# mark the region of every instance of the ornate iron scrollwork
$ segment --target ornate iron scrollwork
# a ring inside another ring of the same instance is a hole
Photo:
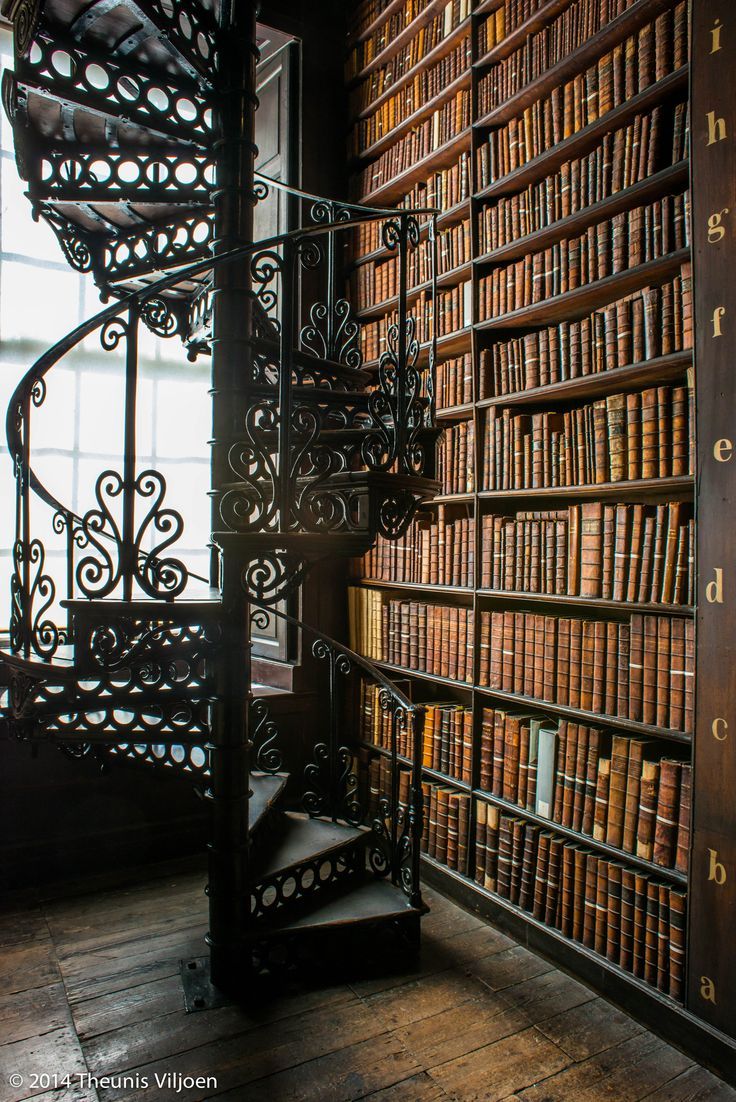
[[[251,739],[255,754],[255,769],[261,772],[274,774],[279,772],[283,765],[282,753],[277,744],[279,736],[278,728],[275,722],[271,719],[267,703],[263,698],[255,698],[250,704],[250,713],[253,726]]]

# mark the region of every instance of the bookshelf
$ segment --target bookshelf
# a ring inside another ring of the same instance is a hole
[[[380,545],[354,566],[349,595],[352,644],[397,676],[447,724],[465,716],[464,773],[434,757],[434,720],[425,762],[427,827],[424,858],[427,878],[489,916],[719,1066],[736,1068],[733,998],[736,968],[729,942],[729,908],[736,904],[736,812],[728,791],[736,677],[728,612],[732,440],[728,340],[705,339],[728,328],[730,244],[734,238],[736,155],[721,134],[736,132],[728,52],[736,42],[736,15],[726,1],[685,3],[671,0],[455,0],[422,7],[397,39],[348,80],[356,124],[379,108],[388,130],[365,146],[349,135],[353,196],[368,203],[437,205],[439,238],[470,243],[459,259],[440,260],[439,292],[454,295],[454,323],[440,331],[436,369],[441,492],[398,545]],[[391,123],[392,95],[410,89],[418,68],[447,60],[445,86]],[[379,71],[434,19],[447,29],[424,60],[387,83]],[[373,300],[368,289],[361,316],[372,328],[364,349],[370,369],[376,366],[394,302]],[[489,782],[484,717],[511,715],[515,737],[492,750],[508,785]],[[386,747],[361,701],[365,724],[361,759],[374,796]],[[365,280],[388,254],[361,241],[351,257],[347,278]],[[518,770],[541,772],[545,783],[571,804],[544,812]],[[694,344],[700,373],[720,383],[696,391]],[[718,18],[722,37],[710,63],[689,61],[710,54]],[[506,671],[493,669],[494,651],[514,655]],[[701,519],[711,503],[718,514],[718,533]],[[450,104],[457,105],[454,131],[442,126]],[[418,282],[410,301],[421,311],[424,285]],[[697,124],[690,136],[691,86]],[[544,731],[545,761],[539,759],[539,730]],[[421,127],[437,136],[422,144]]]

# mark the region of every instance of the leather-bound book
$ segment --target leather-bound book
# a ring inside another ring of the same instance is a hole
[[[657,388],[650,388],[642,392],[642,414],[641,421],[642,431],[641,438],[642,442],[641,447],[642,458],[641,465],[641,478],[650,479],[658,477],[659,469],[659,442],[658,419]]]
[[[674,1000],[682,1001],[685,957],[686,898],[684,893],[671,888],[669,901],[669,994]]]
[[[599,714],[604,712],[607,665],[607,633],[608,625],[601,621],[596,621],[593,625],[593,654],[591,710]],[[611,658],[615,662],[615,651]]]
[[[520,883],[518,895],[518,905],[525,910],[530,910],[533,904],[534,884],[534,873],[536,865],[537,838],[540,828],[527,823],[524,828],[523,856],[520,865]]]
[[[685,691],[685,702],[683,731],[691,733],[694,729],[694,668],[695,644],[694,631],[695,627],[694,620],[686,620],[685,625],[685,658],[684,669]]]
[[[487,817],[488,805],[482,799],[476,799],[475,804],[476,814],[475,837],[475,872],[474,880],[485,887],[485,873],[487,842]]]
[[[437,788],[431,785],[430,789],[429,814],[428,818],[429,824],[427,843],[427,853],[432,859],[436,858],[437,852],[438,811],[437,800]]]
[[[661,727],[666,727],[669,719],[669,697],[671,674],[671,622],[669,618],[662,616],[657,619],[657,663],[656,686],[656,724]]]
[[[583,929],[582,942],[588,948],[593,949],[595,944],[595,938],[597,891],[597,871],[598,859],[596,855],[586,852],[585,871],[585,889],[583,919]]]
[[[544,629],[543,638],[543,674],[542,699],[552,701],[556,699],[556,687],[557,621],[555,617],[548,616],[543,618]]]
[[[650,598],[653,557],[654,549],[655,517],[650,515],[645,517],[642,547],[641,569],[636,599],[640,602],[648,602]]]
[[[628,716],[630,704],[631,648],[631,636],[632,628],[626,624],[619,624],[617,628],[617,646],[618,662],[616,692],[616,707],[613,713],[620,716]]]
[[[626,479],[627,475],[627,435],[626,412],[626,396],[623,392],[606,398],[605,403],[608,434],[608,452],[609,480],[614,482]],[[595,481],[604,481],[597,477]]]
[[[622,625],[610,621],[605,623],[604,666],[605,673],[603,698],[600,711],[608,715],[618,715],[618,669],[620,658],[619,649],[620,629]],[[628,649],[625,656],[628,664]]]
[[[606,482],[610,480],[609,442],[608,437],[609,429],[608,425],[607,398],[593,402],[593,432],[594,454],[594,477],[590,480],[597,484]]]
[[[658,884],[659,898],[658,926],[657,937],[657,978],[656,983],[659,990],[668,993],[670,984],[669,954],[670,944],[670,888],[664,884]]]
[[[562,893],[562,868],[564,852],[566,848],[563,839],[555,835],[550,842],[550,851],[548,865],[547,888],[544,919],[546,925],[555,926],[558,922],[558,914],[561,915],[562,903],[561,897]]]
[[[644,723],[652,725],[656,723],[657,707],[657,616],[644,616],[643,621],[642,690],[642,713],[641,717]]]
[[[657,805],[653,859],[656,864],[668,867],[674,866],[676,852],[678,821],[678,811],[680,795],[680,783],[682,763],[673,759],[663,758],[660,763],[660,780]]]
[[[617,848],[621,848],[623,837],[630,742],[627,737],[614,735],[612,742],[608,814],[606,828],[606,843]]]
[[[561,777],[562,797],[561,820],[562,826],[571,827],[573,815],[575,782],[575,774],[578,751],[579,728],[577,724],[566,722],[565,753],[562,778]]]
[[[613,589],[615,537],[615,507],[607,504],[604,508],[603,527],[603,553],[601,590],[603,598],[610,599]]]
[[[458,852],[456,868],[462,875],[468,875],[469,845],[468,847],[470,816],[470,795],[461,792],[458,796]]]
[[[571,824],[572,828],[580,833],[582,827],[587,768],[589,729],[582,725],[577,725],[577,738],[576,757],[574,771]]]
[[[610,787],[611,759],[599,759],[595,802],[593,836],[596,840],[605,842],[607,829]]]
[[[656,510],[656,519],[654,531],[654,545],[651,569],[651,586],[647,600],[657,603],[661,590],[666,539],[666,505],[657,505]]]
[[[598,502],[585,502],[579,507],[580,515],[580,595],[586,597],[601,597],[603,542],[603,505]]]
[[[462,794],[451,790],[448,795],[447,807],[448,811],[448,824],[446,862],[449,868],[457,869],[458,865],[459,837],[459,800]]]
[[[636,856],[651,861],[653,857],[655,829],[660,768],[659,762],[644,760],[642,764],[642,771],[640,783],[639,806],[637,829]]]
[[[593,836],[597,779],[600,750],[601,732],[594,728],[588,728],[588,740],[587,757],[585,767],[585,779],[582,818],[580,828],[581,832]]]
[[[502,689],[504,682],[504,667],[505,657],[504,653],[505,631],[505,614],[501,612],[495,612],[490,615],[484,614],[487,624],[490,619],[490,631],[482,632],[481,638],[488,638],[488,675],[483,682],[493,689]]]
[[[505,610],[502,615],[503,619],[502,679],[498,687],[508,691],[513,691],[514,681],[514,612]]]
[[[688,872],[690,844],[692,792],[692,766],[683,763],[681,770],[680,781],[680,797],[678,811],[678,820],[676,842],[676,854],[675,867],[679,872]]]
[[[583,621],[581,625],[580,687],[580,698],[579,707],[588,711],[592,709],[594,665],[595,650],[594,645],[594,636],[595,624],[590,621]]]
[[[436,816],[437,822],[434,859],[442,863],[447,863],[449,831],[449,805],[451,792],[450,788],[442,786],[435,789],[436,795]]]
[[[644,963],[644,979],[648,983],[656,987],[657,977],[659,916],[659,886],[657,882],[649,880],[647,884]]]
[[[629,746],[628,769],[627,773],[625,799],[624,821],[621,848],[630,853],[634,853],[636,848],[644,757],[649,754],[655,744],[637,739],[630,739]]]
[[[533,894],[532,913],[534,918],[543,922],[546,908],[547,879],[548,875],[550,847],[553,836],[550,832],[540,831],[537,841],[537,848],[536,871],[533,882]]]
[[[507,713],[497,708],[494,714],[493,739],[493,767],[491,783],[491,792],[498,797],[503,796],[504,785],[505,735]]]
[[[622,882],[623,867],[615,862],[609,862],[608,869],[608,908],[606,934],[606,945],[605,954],[607,958],[614,963],[619,963],[620,955],[621,928]]]
[[[537,699],[544,699],[545,671],[545,622],[546,618],[542,615],[536,615],[527,614],[525,618],[527,623],[527,630],[533,626],[534,647],[533,664],[534,674],[532,695]]]
[[[502,814],[499,818],[498,847],[497,890],[498,894],[505,898],[510,898],[511,870],[513,823],[513,819]]]
[[[674,387],[672,391],[672,459],[671,472],[674,477],[686,476],[689,472],[689,454],[688,393],[686,387]]]
[[[554,699],[559,703],[564,705],[569,703],[570,695],[570,619],[560,617],[557,622],[556,682]]]
[[[486,870],[484,884],[487,889],[493,891],[497,890],[500,823],[500,813],[498,807],[488,806],[487,811],[486,844]]]
[[[560,913],[560,930],[565,937],[571,937],[573,929],[575,900],[574,896],[575,882],[575,846],[572,842],[562,847],[559,875],[561,900]],[[551,924],[545,912],[545,921],[547,925]],[[551,905],[548,912],[552,912]]]
[[[634,393],[626,394],[626,479],[635,480],[641,477],[642,445],[642,432],[641,395]]]
[[[520,717],[507,713],[505,725],[503,755],[504,766],[503,771],[503,798],[509,802],[517,803],[519,776],[520,752]]]
[[[629,507],[630,517],[630,531],[629,554],[627,568],[627,581],[626,590],[621,599],[630,602],[636,601],[640,577],[643,549],[644,527],[644,514],[642,505],[633,505]]]
[[[621,876],[621,905],[620,928],[620,951],[619,962],[621,967],[630,973],[633,969],[635,879],[635,875],[632,869],[623,868]]]
[[[667,505],[667,514],[663,569],[660,591],[658,598],[662,603],[672,603],[674,598],[675,582],[675,574],[680,526],[681,505],[678,501]]]
[[[596,910],[595,941],[594,945],[595,951],[601,955],[605,955],[608,932],[608,876],[609,862],[601,858],[598,863],[596,891]]]
[[[522,808],[526,807],[529,775],[530,729],[528,717],[521,717],[519,731],[519,757],[518,784],[515,796],[515,802]]]
[[[514,904],[518,904],[521,885],[521,876],[523,865],[524,846],[527,828],[532,831],[540,829],[532,826],[519,819],[514,819],[512,830],[512,849],[511,860],[510,891],[509,898]]]
[[[625,597],[629,569],[631,565],[630,549],[630,524],[632,519],[630,507],[625,505],[617,505],[615,512],[615,543],[613,588],[612,599],[616,601],[623,601]]]
[[[574,851],[574,877],[573,900],[573,919],[572,936],[575,941],[582,942],[584,930],[584,915],[586,872],[586,864],[588,851],[576,845]]]
[[[644,617],[639,614],[635,614],[631,616],[630,627],[629,689],[629,706],[628,715],[630,719],[641,722],[643,715],[643,685],[644,643]]]
[[[580,592],[580,576],[581,572],[580,549],[581,505],[571,505],[569,512],[568,547],[568,594],[577,596]]]
[[[635,883],[634,904],[633,949],[633,965],[632,970],[635,976],[643,980],[645,973],[646,938],[647,896],[648,879],[646,875],[636,872],[634,876]]]

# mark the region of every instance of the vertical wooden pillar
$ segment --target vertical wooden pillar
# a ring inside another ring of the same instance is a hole
[[[736,34],[736,8],[731,0],[695,0],[693,7],[691,141],[697,417],[698,532],[697,565],[696,733],[694,751],[693,838],[690,867],[688,962],[688,1007],[696,1014],[731,1035],[736,1035],[736,954],[733,950],[736,915],[736,415]]]

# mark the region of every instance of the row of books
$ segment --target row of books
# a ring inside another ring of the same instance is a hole
[[[484,114],[504,103],[564,58],[568,57],[614,18],[632,6],[637,0],[573,0],[557,17],[533,34],[527,36],[516,50],[490,68],[478,83],[478,112]],[[655,25],[649,24],[642,29],[635,44],[633,37],[628,40],[625,61],[626,66],[638,71],[639,82],[649,83],[664,71],[671,56],[672,15],[668,12],[660,16]]]
[[[373,580],[428,585],[472,586],[474,578],[473,564],[474,560],[475,523],[473,517],[463,517],[452,520],[446,519],[445,505],[436,508],[437,518],[425,516],[414,519],[405,535],[395,540],[387,540],[379,536],[375,544],[355,565],[354,576]]]
[[[370,261],[355,268],[350,279],[350,301],[355,308],[364,309],[386,301],[399,293],[400,264],[398,256],[393,255],[382,261]],[[470,221],[466,220],[450,227],[437,235],[436,248],[437,274],[441,275],[469,262],[472,258]],[[432,278],[433,249],[430,241],[425,236],[416,246],[409,249],[407,256],[407,286],[409,290],[427,282]]]
[[[447,36],[469,17],[473,0],[450,0],[432,20],[424,22],[415,35],[385,65],[371,73],[365,83],[365,93],[361,92],[363,106],[367,106],[374,99],[416,65]],[[350,82],[378,57],[385,48],[400,34],[407,29],[430,4],[432,0],[409,0],[380,25],[372,34],[354,47],[348,57],[346,67],[346,81]]]
[[[442,213],[468,200],[470,191],[470,155],[466,152],[450,167],[429,173],[426,179],[421,180],[404,196],[395,203],[397,207],[408,209],[438,208]],[[383,247],[382,236],[383,222],[375,220],[370,222],[362,223],[354,229],[354,243],[353,258],[358,261]]]
[[[666,196],[654,203],[617,214],[571,238],[562,240],[541,251],[529,253],[514,263],[494,268],[492,272],[479,280],[478,319],[489,319],[565,293],[609,276],[626,272],[639,265],[668,255],[689,245],[689,193]]]
[[[642,859],[686,873],[690,845],[691,765],[664,756],[661,741],[631,738],[563,720],[558,728],[547,719],[484,707],[481,719],[480,765],[479,786],[498,798]]]
[[[578,320],[568,321],[507,340],[498,341],[480,353],[479,398],[505,395],[647,361],[654,358],[691,348],[693,344],[692,315],[692,284],[691,265],[687,262],[673,279],[656,286],[648,286]]]
[[[532,414],[513,414],[510,410],[491,407],[488,414],[483,462],[484,488],[490,490],[509,490],[583,485],[662,477],[682,477],[692,473],[694,420],[691,387],[655,387],[640,392],[620,393],[558,413],[549,411]]]
[[[463,73],[467,71],[471,63],[471,39],[469,33],[453,50],[429,67],[418,67],[413,78],[402,84],[396,92],[383,101],[375,111],[366,117],[358,120],[353,127],[348,144],[349,156],[358,157],[404,122],[456,80]],[[414,42],[418,44],[427,38],[421,30]]]
[[[548,487],[564,487],[663,477],[682,477],[692,473],[694,421],[692,387],[651,387],[641,392],[620,393],[567,409],[562,413],[547,410],[532,414],[514,413],[508,408],[490,407],[488,411],[483,460],[483,487],[488,490],[515,490]]]
[[[473,713],[471,708],[464,707],[456,702],[425,704],[422,766],[470,784],[472,775],[472,741]],[[392,723],[392,710],[381,708],[379,686],[361,682],[360,699],[361,737],[363,741],[391,752],[395,732],[397,754],[412,761],[414,752],[413,733],[408,724]]]
[[[424,602],[393,599],[378,590],[349,587],[350,647],[370,659],[462,682],[473,681],[474,619],[472,608],[430,605]]]
[[[477,56],[481,58],[492,49],[501,43],[507,35],[511,33],[540,9],[544,6],[547,0],[505,0],[505,2],[480,21],[477,28]]]
[[[632,121],[612,132],[607,132],[596,146],[582,157],[566,161],[556,172],[529,186],[523,191],[484,207],[478,219],[480,253],[489,253],[532,233],[537,232],[575,213],[604,200],[647,178],[659,170],[682,161],[687,155],[687,104],[681,103],[673,108],[656,107],[649,113],[636,115]]]
[[[694,717],[694,621],[675,617],[632,614],[629,622],[595,621],[540,615],[524,612],[480,612],[479,685],[613,717],[620,717],[675,731],[693,732]]]
[[[681,999],[683,986],[686,899],[684,892],[615,861],[606,860],[580,844],[569,841],[521,818],[500,813],[498,808],[476,800],[475,879],[481,885],[531,914],[535,919],[592,950],[675,999]]]
[[[436,326],[436,336],[441,337],[460,331],[471,323],[471,282],[467,281],[455,287],[438,290],[432,306],[431,293],[422,290],[411,304],[410,311],[415,320],[415,337],[421,344],[431,340],[433,320]],[[392,310],[378,320],[363,323],[360,330],[361,351],[364,362],[376,359],[386,350],[388,330],[398,323],[398,310]]]
[[[490,131],[487,138],[476,151],[477,165],[476,186],[479,190],[501,179],[626,102],[658,80],[687,63],[689,53],[687,3],[683,0],[665,15],[672,22],[670,31],[658,19],[654,37],[651,32],[652,25],[643,28],[567,83],[556,86],[548,96],[538,99],[503,126]],[[655,55],[661,57],[658,70],[649,63],[639,66],[630,62],[645,44],[651,56],[653,36]],[[662,52],[662,42],[672,42],[671,53]]]
[[[554,511],[518,512],[513,516],[483,515],[482,522],[481,587],[502,591],[563,595],[629,602],[694,605],[695,594],[695,526],[689,505],[678,501],[658,505],[585,503]],[[387,572],[384,580],[391,580],[391,573]]]
[[[473,399],[473,359],[471,353],[466,353],[441,362],[436,365],[434,382],[436,406],[438,410],[442,410],[465,404],[471,403]]]
[[[474,453],[474,421],[468,420],[458,422],[444,429],[438,441],[436,455],[436,478],[441,482],[441,492],[445,494],[458,494],[473,493],[475,488],[474,475],[475,470]]]
[[[471,95],[469,90],[461,90],[452,98],[439,107],[425,120],[418,124],[358,175],[358,184],[361,195],[367,195],[410,168],[469,127],[471,111]]]

